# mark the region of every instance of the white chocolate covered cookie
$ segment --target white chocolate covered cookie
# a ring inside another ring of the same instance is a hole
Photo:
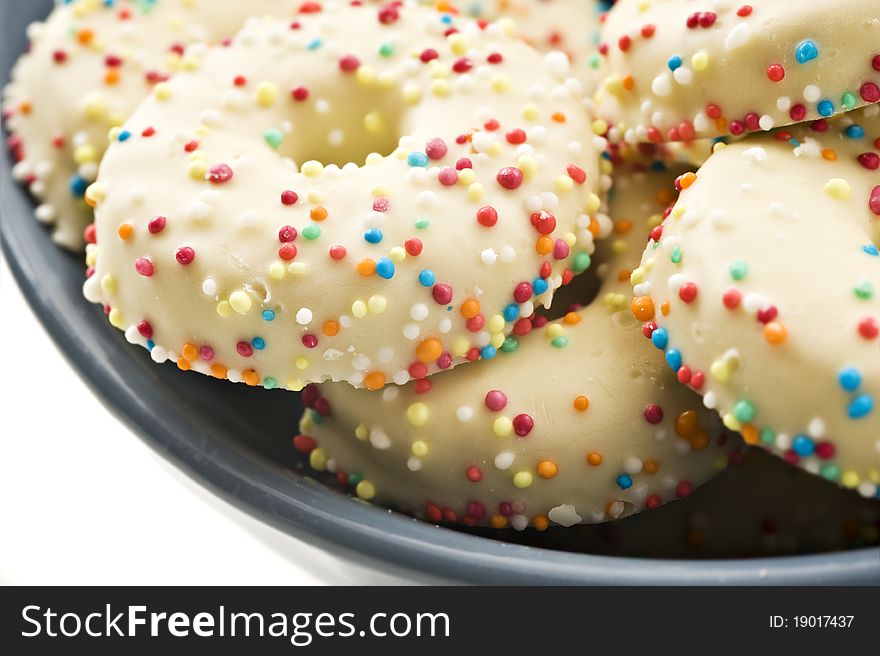
[[[602,33],[598,114],[616,125],[612,137],[629,141],[687,141],[695,138],[760,131],[841,113],[866,104],[880,101],[880,11],[877,0],[848,0],[842,3],[829,0],[755,0],[747,3],[728,0],[619,0],[608,14]]]
[[[281,17],[293,16],[302,3],[294,0],[174,0],[128,1],[77,0],[58,4],[46,21],[29,26],[30,50],[16,63],[11,82],[3,92],[4,114],[11,135],[9,143],[17,163],[13,175],[27,185],[40,204],[35,213],[41,221],[54,224],[53,239],[70,250],[83,248],[85,228],[92,223],[92,211],[83,200],[84,191],[95,178],[98,164],[107,144],[107,130],[121,124],[156,83],[193,63],[184,53],[185,47],[196,42],[215,43],[233,35],[248,17],[273,13]]]
[[[700,409],[699,398],[680,385],[656,358],[628,312],[628,267],[636,263],[650,223],[658,223],[670,197],[663,191],[675,177],[670,172],[632,178],[610,201],[618,235],[609,250],[620,254],[608,264],[605,287],[593,303],[520,339],[510,338],[497,361],[480,363],[432,376],[421,389],[417,383],[373,392],[332,384],[308,386],[302,396],[307,409],[293,445],[308,455],[314,469],[332,471],[351,485],[357,495],[432,521],[518,528],[601,522],[622,517],[685,496],[725,466],[729,452],[742,443],[721,430],[715,414]]]
[[[873,498],[880,483],[880,241],[880,106],[874,105],[836,119],[753,137],[719,149],[696,174],[685,174],[678,183],[685,188],[670,215],[646,249],[641,265],[632,275],[636,296],[631,308],[680,381],[703,393],[705,406],[720,411],[728,428],[740,431],[749,443],[757,444],[814,473]]]
[[[559,52],[542,55],[502,28],[412,5],[325,7],[319,15],[303,15],[292,29],[289,24],[254,20],[225,48],[202,53],[187,70],[159,86],[114,138],[87,196],[96,204],[97,248],[89,250],[95,273],[85,284],[86,297],[109,307],[109,322],[149,349],[155,360],[249,384],[298,390],[311,381],[340,380],[371,389],[419,378],[467,360],[492,358],[521,319],[532,315],[537,304],[549,305],[554,289],[589,266],[594,237],[611,229],[598,218],[599,156],[604,141],[593,134],[581,101],[581,84],[570,78],[568,62]]]

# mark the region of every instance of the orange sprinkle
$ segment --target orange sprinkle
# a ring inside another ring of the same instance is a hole
[[[545,531],[549,526],[549,520],[546,516],[542,515],[537,515],[532,520],[532,524],[535,529],[539,531]]]
[[[260,381],[258,374],[254,370],[250,369],[242,372],[242,378],[245,383],[249,386],[257,386]]]
[[[603,461],[603,457],[598,452],[592,451],[587,456],[587,462],[592,466],[597,466],[601,465]]]
[[[744,424],[741,429],[740,432],[743,438],[746,443],[751,445],[758,444],[759,440],[759,433],[758,428],[751,424]]]
[[[565,123],[566,121],[566,117],[564,113],[559,112],[555,112],[551,117],[553,121],[560,123]]]
[[[211,366],[210,372],[212,376],[219,379],[223,380],[227,378],[227,368],[219,364],[215,364]]]
[[[316,206],[310,210],[310,219],[316,222],[320,222],[325,220],[328,216],[328,212],[326,208],[322,206]]]
[[[719,132],[727,132],[727,120],[723,118],[717,118],[715,122],[716,127]]]
[[[830,161],[837,161],[837,155],[834,150],[829,148],[824,148],[821,152],[823,159]]]
[[[555,478],[558,473],[558,466],[553,462],[549,460],[544,460],[539,462],[536,468],[536,473],[542,478],[549,480]]]
[[[618,273],[618,282],[626,282],[630,280],[632,273],[631,269],[621,269]]]
[[[582,319],[581,320],[581,315],[576,312],[568,312],[563,319],[563,322],[568,325],[576,325],[580,323]]]
[[[197,347],[190,343],[188,343],[183,346],[182,351],[182,355],[186,360],[191,362],[196,360],[199,356],[199,351]]]
[[[340,332],[340,326],[338,322],[334,320],[329,320],[323,323],[322,330],[323,334],[330,337],[335,336]]]
[[[106,72],[104,77],[104,81],[106,85],[110,86],[114,86],[118,83],[120,79],[120,75],[118,71],[111,69]]]
[[[679,177],[679,184],[682,189],[687,189],[697,180],[697,176],[694,172],[688,172]]]
[[[544,256],[548,255],[553,251],[554,242],[552,238],[548,236],[544,235],[537,239],[535,249],[538,254]]]
[[[19,113],[26,115],[30,114],[32,110],[32,103],[26,101],[19,104]]]
[[[594,238],[598,236],[600,231],[600,226],[598,222],[594,217],[590,217],[588,228],[588,230]]]
[[[661,305],[661,314],[664,316],[668,316],[670,309],[670,304],[668,300],[664,300],[664,301]]]
[[[365,277],[368,277],[374,274],[376,269],[376,265],[375,261],[369,258],[360,261],[357,265],[357,270],[359,274]]]
[[[80,44],[84,45],[88,45],[92,42],[94,38],[94,34],[93,30],[87,28],[78,31],[76,35],[77,40]]]
[[[635,84],[633,76],[629,75],[623,78],[622,83],[623,88],[628,91],[632,91]]]
[[[635,297],[631,303],[630,309],[634,317],[639,321],[644,322],[648,321],[654,317],[655,313],[653,298],[648,296]]]
[[[117,233],[120,239],[125,240],[129,239],[133,233],[133,228],[131,224],[128,223],[124,223],[118,227]]]
[[[481,307],[479,301],[474,298],[467,298],[461,303],[460,312],[463,317],[469,319],[477,316],[480,312]]]
[[[419,361],[425,364],[431,363],[437,360],[442,354],[442,344],[440,340],[436,338],[429,338],[422,341],[418,346],[416,350],[416,355]]]
[[[663,189],[658,192],[656,198],[657,204],[664,207],[669,205],[674,199],[674,195],[672,191],[668,189]]]
[[[632,220],[625,219],[621,219],[614,223],[613,229],[615,233],[622,235],[628,234],[632,230],[633,226]]]
[[[364,384],[367,389],[373,391],[380,389],[385,385],[386,377],[383,372],[373,371],[375,372],[369,372],[365,377]]]
[[[177,361],[177,367],[182,371],[189,371],[191,367],[190,362],[183,357],[179,357]]]
[[[785,342],[788,334],[786,326],[782,322],[771,321],[764,326],[763,335],[767,342],[772,345],[778,345]]]
[[[646,459],[643,464],[643,471],[647,474],[653,474],[660,470],[660,463],[653,459]]]
[[[496,514],[491,517],[490,522],[491,527],[497,529],[501,529],[506,527],[508,523],[507,518],[502,515]]]
[[[589,400],[586,396],[580,395],[574,399],[573,405],[575,409],[580,412],[583,412],[587,410],[589,406]]]
[[[705,431],[698,431],[694,436],[689,439],[690,443],[693,449],[700,451],[708,447],[710,440],[709,434]]]
[[[697,412],[693,410],[686,410],[679,414],[675,422],[675,428],[677,435],[686,439],[690,439],[694,437],[699,430],[699,418]]]

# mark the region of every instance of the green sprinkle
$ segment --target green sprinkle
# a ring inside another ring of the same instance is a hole
[[[593,54],[589,59],[589,66],[594,69],[598,69],[602,60],[598,54]]]
[[[589,254],[583,252],[576,254],[573,260],[571,268],[574,273],[581,273],[586,270],[591,266],[591,258]]]
[[[821,476],[827,480],[836,482],[839,479],[840,473],[839,467],[833,464],[827,463],[821,466],[819,472]]]
[[[415,226],[419,230],[423,230],[427,228],[430,224],[429,219],[425,218],[421,218],[416,221]]]
[[[747,264],[742,260],[736,260],[729,266],[729,272],[732,278],[737,281],[741,281],[747,276],[749,268]]]
[[[348,478],[348,484],[353,487],[354,487],[363,480],[363,474],[351,474]]]
[[[859,299],[866,300],[872,298],[874,294],[874,288],[872,283],[866,279],[861,279],[854,288],[854,293]]]
[[[310,414],[312,422],[316,425],[322,425],[325,423],[325,419],[317,412],[313,410],[310,410]]]
[[[771,446],[775,443],[776,435],[774,430],[768,427],[763,427],[760,432],[760,441],[766,445]]]
[[[857,99],[855,95],[851,92],[845,92],[841,99],[841,104],[845,109],[851,109],[855,107],[857,103]]]
[[[562,335],[553,338],[551,341],[552,346],[556,348],[563,348],[568,345],[568,338]]]
[[[277,149],[283,142],[284,138],[282,132],[278,130],[273,128],[268,130],[264,134],[264,139],[273,149]]]
[[[303,238],[310,240],[314,240],[320,237],[321,233],[321,229],[317,224],[311,223],[303,228],[302,232]]]
[[[677,245],[673,250],[671,257],[671,262],[675,264],[680,264],[682,257],[680,248]]]
[[[509,353],[517,351],[519,347],[519,343],[517,339],[512,336],[507,336],[501,346],[501,350],[505,352]]]
[[[389,43],[385,43],[380,46],[379,50],[379,54],[383,57],[390,57],[395,54],[395,50],[394,45]]]
[[[263,387],[266,389],[273,389],[277,387],[277,380],[272,377],[266,377],[263,381]]]
[[[750,422],[754,417],[756,411],[753,402],[744,399],[737,402],[733,407],[732,411],[737,420],[741,422]]]

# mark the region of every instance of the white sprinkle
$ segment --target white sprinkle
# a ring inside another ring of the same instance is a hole
[[[494,460],[495,467],[500,470],[506,470],[511,467],[515,459],[514,453],[508,451],[504,451],[497,454]]]
[[[751,37],[751,30],[748,23],[742,22],[736,25],[728,34],[725,41],[725,48],[728,50],[734,50],[747,44]]]
[[[426,304],[419,303],[412,306],[410,310],[410,317],[415,321],[421,321],[428,317],[429,313],[429,310]]]
[[[313,314],[311,310],[307,308],[301,308],[296,314],[296,322],[300,325],[306,326],[311,323],[313,319]]]
[[[212,278],[208,278],[203,281],[202,290],[204,294],[211,297],[216,297],[218,289],[216,280]]]
[[[456,411],[456,416],[458,420],[464,423],[471,421],[474,415],[474,411],[472,407],[468,406],[460,406]]]
[[[419,337],[420,333],[420,327],[416,324],[412,323],[408,323],[403,327],[402,334],[409,340],[414,340]]]
[[[373,447],[379,450],[387,450],[391,445],[391,439],[383,429],[377,427],[370,432],[370,442]]]
[[[659,97],[667,97],[671,92],[671,78],[669,74],[663,73],[652,80],[651,89],[654,94]]]

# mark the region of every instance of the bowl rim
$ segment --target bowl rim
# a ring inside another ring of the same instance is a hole
[[[60,283],[60,274],[45,275],[63,254],[33,217],[33,204],[25,190],[12,179],[9,155],[0,156],[0,244],[14,277],[31,308],[70,365],[98,397],[102,404],[150,447],[205,488],[235,506],[286,533],[346,558],[422,581],[462,582],[501,585],[566,584],[589,585],[747,585],[788,584],[825,585],[880,584],[880,548],[866,548],[834,553],[732,560],[673,560],[590,555],[515,544],[472,535],[437,526],[364,503],[322,485],[295,471],[268,468],[256,454],[224,444],[188,415],[181,406],[163,407],[163,413],[151,412],[149,383],[139,377],[126,377],[114,365],[108,347],[116,343],[109,330],[95,334],[93,325],[104,319],[91,311],[83,296],[71,297]],[[0,56],[0,85],[6,82],[14,58],[8,44]],[[5,29],[18,29],[22,21],[3,20]]]

